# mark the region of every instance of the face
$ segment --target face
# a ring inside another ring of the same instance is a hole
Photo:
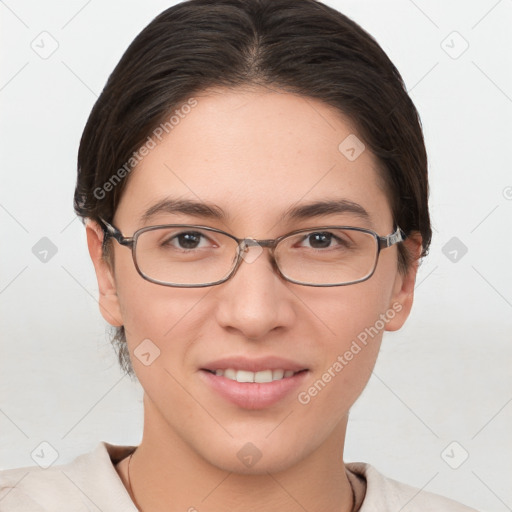
[[[320,288],[286,282],[273,268],[268,249],[242,263],[231,280],[217,286],[202,288],[172,288],[145,281],[135,270],[130,250],[113,241],[115,267],[112,271],[100,258],[101,233],[91,225],[88,230],[89,248],[97,270],[103,315],[112,325],[124,325],[134,370],[145,392],[145,435],[156,443],[174,445],[178,442],[191,455],[230,472],[279,471],[338,450],[344,436],[348,411],[368,381],[377,356],[383,330],[400,329],[410,310],[416,267],[403,276],[397,270],[397,246],[382,250],[374,275],[366,281],[352,285]],[[318,100],[256,88],[252,90],[212,90],[196,96],[197,104],[133,170],[112,223],[127,237],[143,226],[171,223],[198,224],[219,228],[241,238],[270,239],[297,229],[326,225],[342,225],[368,228],[385,237],[394,229],[389,202],[378,173],[376,158],[366,148],[354,161],[338,150],[341,142],[356,133],[349,120]],[[344,200],[359,204],[369,216],[340,211],[292,219],[285,215],[292,207],[325,200]],[[207,370],[227,369],[242,370],[292,370],[295,375],[269,383],[239,383]],[[144,213],[164,199],[178,199],[211,204],[224,213],[221,218],[190,212],[162,210],[143,220]],[[152,355],[139,359],[137,355],[142,347]],[[247,456],[262,457],[253,467]],[[410,248],[416,253],[420,247],[418,243]]]

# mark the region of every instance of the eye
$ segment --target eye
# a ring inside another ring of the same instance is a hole
[[[182,249],[189,250],[207,247],[210,245],[207,238],[203,233],[196,231],[188,231],[173,235],[162,241],[162,246],[168,246],[177,248]]]
[[[332,247],[337,246],[341,246],[346,247],[349,245],[348,241],[341,238],[330,232],[324,231],[320,231],[318,232],[310,232],[304,236],[302,242],[305,243],[307,242],[306,247],[310,247],[314,249],[323,249]]]

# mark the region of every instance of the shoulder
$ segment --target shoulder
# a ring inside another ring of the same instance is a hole
[[[123,447],[100,442],[93,451],[78,456],[68,464],[54,465],[47,468],[36,466],[30,466],[0,471],[0,511],[5,512],[70,512],[86,512],[99,509],[104,511],[111,510],[136,510],[113,464],[113,458],[129,452],[134,447]]]
[[[347,469],[358,476],[366,480],[366,494],[359,512],[395,512],[399,510],[403,512],[452,512],[477,512],[476,510],[451,499],[410,486],[387,477],[382,474],[369,464],[358,462],[346,464]]]

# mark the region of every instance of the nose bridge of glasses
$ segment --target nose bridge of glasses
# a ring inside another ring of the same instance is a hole
[[[235,262],[235,266],[233,269],[233,274],[237,271],[242,260],[250,264],[257,260],[263,252],[263,248],[268,247],[270,250],[269,258],[272,269],[279,272],[278,270],[273,251],[277,243],[277,240],[269,239],[260,240],[253,238],[246,238],[238,241],[238,256]]]
[[[276,244],[276,241],[272,239],[268,239],[260,240],[252,238],[246,238],[240,241],[240,246],[242,251],[246,253],[249,247],[259,247],[264,248],[262,247],[274,248]]]

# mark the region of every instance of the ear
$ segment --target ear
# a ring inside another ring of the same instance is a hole
[[[405,244],[412,259],[409,269],[403,274],[397,271],[392,296],[389,305],[389,309],[395,312],[395,316],[386,323],[385,331],[396,331],[402,327],[409,315],[413,304],[415,282],[422,249],[422,239],[420,233],[414,232],[402,243]]]
[[[100,312],[106,321],[113,326],[118,327],[123,325],[122,316],[113,273],[113,269],[103,257],[102,247],[104,235],[103,231],[96,221],[88,220],[86,226],[87,242],[90,256],[92,260],[95,270],[100,294],[99,299]]]

